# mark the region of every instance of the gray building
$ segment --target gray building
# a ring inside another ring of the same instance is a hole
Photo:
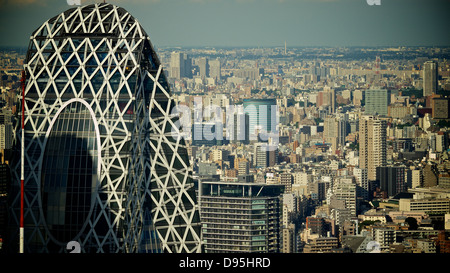
[[[282,208],[281,199],[284,188],[282,185],[270,185],[253,182],[201,182],[199,185],[200,206],[204,252],[209,253],[257,253],[280,252],[281,244]]]
[[[254,147],[254,163],[255,167],[257,167],[264,168],[273,166],[277,164],[278,160],[278,148],[274,146],[269,145],[266,143],[256,143]]]
[[[399,193],[406,191],[406,186],[405,167],[382,166],[376,168],[376,177],[380,184],[380,190],[387,192],[387,196],[394,196]]]
[[[432,61],[428,61],[424,63],[423,74],[423,96],[429,96],[436,93],[438,86],[438,66],[436,62]]]
[[[170,69],[170,76],[171,78],[180,79],[184,77],[188,78],[192,78],[192,61],[188,54],[180,52],[174,52],[171,54]]]
[[[388,114],[388,107],[390,103],[390,90],[384,89],[369,89],[365,91],[365,114],[368,115],[383,115],[387,116]]]
[[[210,71],[209,60],[206,58],[201,58],[198,60],[198,64],[200,75],[200,76],[202,79],[206,78],[210,76]]]

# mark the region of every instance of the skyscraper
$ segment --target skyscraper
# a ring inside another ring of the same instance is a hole
[[[237,143],[248,144],[249,142],[249,115],[245,113],[237,112],[233,114],[233,127],[231,143]]]
[[[258,140],[259,137],[263,136],[262,140],[267,141],[269,135],[277,134],[278,116],[277,111],[277,106],[276,99],[244,99],[243,104],[244,109],[244,113],[249,114],[249,128],[250,140]]]
[[[274,185],[262,184],[254,182],[210,182],[202,181],[199,185],[201,210],[203,229],[202,227],[203,238],[205,242],[205,252],[210,253],[250,253],[279,252],[281,245],[281,238],[280,234],[282,213],[282,203],[281,199],[284,188],[284,185]]]
[[[201,58],[198,60],[198,64],[200,75],[201,78],[204,79],[210,76],[210,72],[209,61],[207,58]]]
[[[368,171],[368,179],[373,181],[376,180],[376,167],[385,166],[386,164],[386,157],[387,153],[386,146],[386,134],[387,124],[385,120],[382,120],[374,116],[364,116],[361,117],[359,124],[359,149],[360,153],[359,158],[359,167]]]
[[[211,77],[217,80],[221,80],[221,63],[219,59],[214,59],[216,60],[210,60],[209,63],[210,70],[209,71],[210,77]]]
[[[277,147],[271,146],[266,143],[255,143],[254,148],[254,163],[255,167],[262,168],[271,167],[277,164],[278,160],[278,151]]]
[[[199,252],[201,248],[199,214],[186,147],[175,123],[178,119],[170,114],[174,104],[162,67],[148,36],[135,18],[124,9],[110,4],[101,3],[72,8],[50,19],[33,32],[24,66],[26,77],[25,100],[25,124],[24,136],[25,150],[24,163],[25,252],[64,252],[69,241],[78,241],[83,252]],[[22,159],[15,157],[13,167],[14,193],[11,204],[12,226],[18,225],[20,201],[19,186]],[[17,245],[18,237],[11,236],[11,245]],[[19,127],[17,143],[21,143]],[[16,147],[16,155],[20,155],[20,147]]]
[[[170,76],[171,78],[180,79],[184,77],[191,78],[192,76],[192,63],[191,59],[188,54],[180,52],[174,52],[171,54],[170,67]]]
[[[390,91],[386,89],[369,89],[365,91],[365,109],[364,113],[367,115],[383,115],[387,116],[388,114],[388,107],[390,103]]]
[[[438,72],[437,63],[433,61],[428,61],[424,63],[423,70],[423,95],[424,97],[429,96],[436,93],[438,86]]]

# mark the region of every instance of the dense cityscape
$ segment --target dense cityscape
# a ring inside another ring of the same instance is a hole
[[[290,253],[450,253],[450,161],[449,157],[450,99],[450,48],[442,47],[321,47],[291,47],[281,40],[279,47],[262,48],[199,48],[167,47],[155,49],[160,59],[174,99],[178,105],[201,111],[213,106],[215,115],[188,115],[189,124],[183,126],[200,214],[203,253],[273,252]],[[7,203],[10,179],[8,156],[13,146],[15,128],[19,126],[20,84],[26,49],[6,48],[0,52],[1,85],[0,147],[2,151],[2,178],[0,187],[0,237],[5,235],[8,218]],[[261,105],[276,108],[276,123],[264,121],[259,113]],[[244,112],[230,112],[230,106],[244,106]]]

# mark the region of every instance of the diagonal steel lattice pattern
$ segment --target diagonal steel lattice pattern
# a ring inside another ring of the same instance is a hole
[[[170,113],[174,106],[164,72],[148,36],[136,20],[125,9],[109,4],[101,3],[70,9],[48,20],[32,34],[25,64],[26,79],[25,100],[25,200],[25,250],[29,252],[64,252],[68,240],[79,241],[83,252],[201,252],[201,240],[199,212],[185,143],[176,126],[178,116]],[[53,137],[59,134],[65,143],[71,143],[64,134],[84,137],[86,128],[62,130],[63,124],[69,123],[71,113],[74,120],[90,119],[89,128],[95,128],[95,134],[89,134],[97,145],[91,149],[87,157],[98,163],[98,167],[93,166],[83,195],[78,191],[71,196],[84,196],[84,208],[78,208],[67,201],[63,204],[83,219],[59,211],[50,205],[50,197],[57,193],[66,198],[70,194],[50,187],[49,177],[53,167],[45,167],[51,159],[47,145],[56,141]],[[18,225],[20,197],[18,192],[20,177],[20,159],[16,159],[13,171],[13,180],[16,192],[11,204],[13,221]],[[56,230],[56,225],[73,218],[70,223],[77,230],[69,230],[66,226]],[[20,144],[20,127],[16,131],[16,141]]]

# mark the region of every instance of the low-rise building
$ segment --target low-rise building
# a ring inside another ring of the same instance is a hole
[[[450,199],[400,199],[399,204],[399,210],[402,211],[412,212],[417,211],[421,211],[425,212],[429,214],[444,214],[450,212]]]
[[[318,237],[320,238],[315,238],[308,242],[304,247],[303,253],[331,253],[333,249],[338,248],[338,238],[334,237]]]

